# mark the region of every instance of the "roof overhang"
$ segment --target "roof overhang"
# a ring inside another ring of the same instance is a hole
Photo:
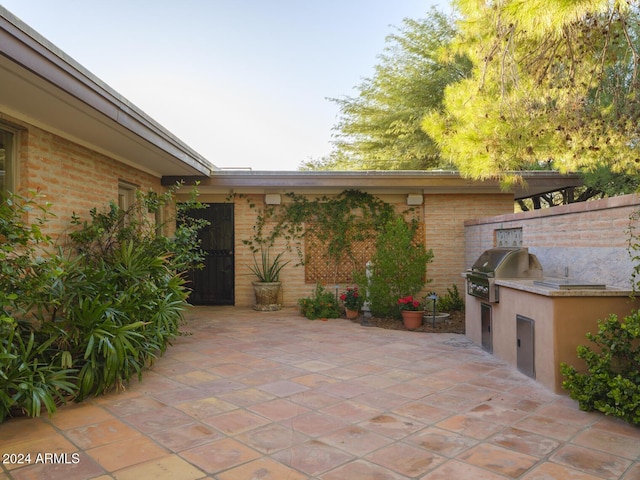
[[[208,176],[215,167],[136,107],[5,9],[0,6],[0,103],[0,120],[4,114],[46,130],[81,145],[158,176],[169,175],[197,175]]]
[[[336,193],[348,189],[361,189],[374,193],[421,193],[425,194],[494,193],[512,193],[515,200],[583,185],[578,174],[561,174],[557,172],[542,171],[528,172],[515,172],[523,181],[506,190],[498,179],[482,180],[482,181],[463,178],[456,171],[312,171],[253,171],[221,170],[209,177],[185,177],[173,176],[163,178],[163,184],[172,185],[181,181],[188,185],[197,185],[201,193],[285,193],[291,191],[322,194],[327,193]]]

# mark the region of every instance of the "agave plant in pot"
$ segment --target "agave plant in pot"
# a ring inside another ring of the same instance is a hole
[[[253,306],[254,310],[263,311],[273,311],[280,310],[281,306],[278,302],[279,293],[281,285],[280,279],[279,279],[281,271],[290,261],[284,261],[282,257],[285,252],[281,252],[272,258],[269,247],[262,247],[260,250],[260,261],[256,256],[256,252],[254,252],[254,265],[247,265],[259,280],[252,282],[254,290],[256,302]]]

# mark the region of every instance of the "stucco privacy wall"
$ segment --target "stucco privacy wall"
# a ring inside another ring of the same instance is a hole
[[[52,203],[51,211],[54,215],[47,224],[50,234],[60,234],[69,228],[69,222],[74,211],[82,218],[88,218],[89,210],[95,207],[99,209],[107,205],[110,200],[116,201],[118,196],[118,183],[124,181],[144,191],[153,190],[162,191],[159,178],[98,153],[34,126],[3,116],[1,120],[18,129],[17,141],[18,145],[18,183],[17,188],[18,192],[37,191],[43,195],[42,200]]]
[[[626,232],[630,224],[630,215],[640,208],[640,195],[628,195],[566,205],[545,209],[465,221],[465,260],[468,268],[485,249],[494,247],[496,231],[502,229],[522,229],[522,244],[537,256],[542,265],[545,276],[563,277],[567,274],[571,278],[623,288],[629,288],[633,265],[628,252],[628,236]]]
[[[460,274],[465,270],[465,251],[464,221],[471,218],[513,211],[513,194],[432,194],[424,195],[424,203],[414,211],[424,222],[426,245],[434,251],[434,261],[428,265],[427,277],[433,280],[422,293],[435,291],[442,296],[453,283],[458,285],[460,292],[464,292],[464,280]],[[255,300],[251,282],[255,279],[247,266],[254,261],[249,248],[242,242],[252,236],[258,210],[264,206],[264,194],[247,194],[245,198],[237,198],[234,202],[235,240],[235,304],[239,306],[251,306]],[[298,299],[311,295],[316,285],[305,283],[304,266],[295,266],[300,261],[297,252],[286,252],[286,259],[292,260],[283,270],[281,277],[283,283],[282,294],[283,305],[292,306],[297,304]],[[395,206],[397,211],[407,210],[406,194],[377,194],[380,199]],[[218,194],[208,194],[204,192],[199,199],[206,203],[223,203],[231,201],[225,196]],[[278,252],[284,248],[284,243],[275,246],[274,251]],[[310,200],[318,196],[309,194]],[[255,204],[255,208],[250,208],[249,203]],[[341,290],[346,285],[338,285]],[[334,285],[326,286],[333,289]],[[283,196],[283,201],[288,200]]]

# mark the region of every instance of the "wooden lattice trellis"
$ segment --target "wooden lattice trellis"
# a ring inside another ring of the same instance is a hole
[[[352,255],[344,255],[338,263],[328,255],[326,243],[316,237],[311,228],[307,228],[305,239],[305,282],[310,283],[320,283],[324,285],[353,283],[353,272],[364,270],[367,262],[371,259],[375,252],[375,235],[367,235],[367,240],[356,240],[351,243]],[[420,223],[418,227],[415,242],[425,245],[425,231],[424,224]]]

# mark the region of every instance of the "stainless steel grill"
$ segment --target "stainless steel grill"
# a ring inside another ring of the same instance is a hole
[[[542,268],[536,256],[529,253],[527,248],[519,247],[515,248],[495,248],[486,250],[466,273],[468,294],[492,302],[499,302],[499,288],[495,283],[495,279],[515,279],[519,278],[530,279],[542,279]]]

